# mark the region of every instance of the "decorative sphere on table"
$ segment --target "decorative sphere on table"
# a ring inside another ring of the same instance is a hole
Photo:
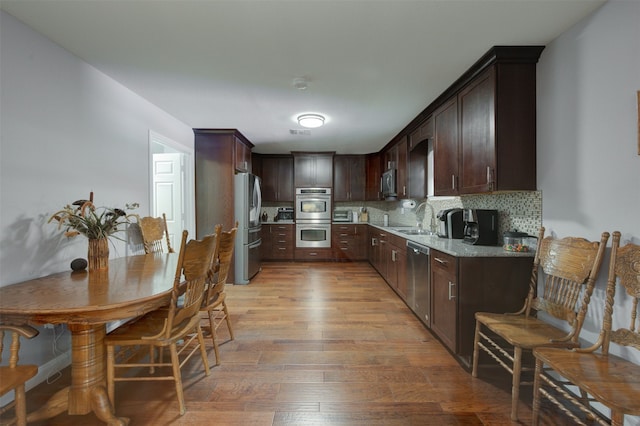
[[[77,258],[72,261],[70,266],[73,271],[77,271],[84,270],[86,269],[88,264],[86,259],[81,258]]]

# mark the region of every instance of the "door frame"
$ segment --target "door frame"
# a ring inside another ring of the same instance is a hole
[[[156,196],[153,182],[154,180],[153,160],[154,152],[161,150],[164,152],[177,153],[182,155],[182,165],[183,201],[181,206],[183,221],[183,228],[187,230],[190,235],[195,235],[195,202],[194,163],[194,149],[187,147],[156,132],[149,130],[149,197],[150,215],[158,215],[154,210],[156,203]]]

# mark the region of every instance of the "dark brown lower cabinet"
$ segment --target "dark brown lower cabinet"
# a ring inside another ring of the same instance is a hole
[[[502,313],[515,312],[521,308],[527,295],[533,257],[457,257],[435,250],[431,250],[432,307],[432,331],[458,359],[465,368],[469,369],[472,361],[475,321],[474,313],[481,311]]]
[[[407,294],[406,263],[406,239],[370,226],[367,243],[369,251],[368,257],[369,261],[395,292],[404,300],[406,300]]]
[[[338,260],[349,260],[358,261],[367,259],[367,231],[368,225],[364,224],[334,224],[332,227],[332,246],[334,253],[334,258]]]
[[[262,248],[261,252],[263,260],[294,260],[295,238],[295,225],[291,224],[267,224],[262,226]]]

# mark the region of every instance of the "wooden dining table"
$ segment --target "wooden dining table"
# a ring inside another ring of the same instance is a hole
[[[28,414],[28,421],[36,421],[53,417],[65,411],[72,415],[84,415],[93,411],[98,418],[110,425],[128,425],[128,418],[116,418],[113,403],[108,397],[106,387],[106,366],[104,341],[107,323],[139,316],[169,303],[178,261],[178,253],[138,255],[111,259],[107,270],[62,272],[6,286],[0,288],[0,321],[4,323],[66,324],[71,334],[71,385],[53,395],[44,406]]]

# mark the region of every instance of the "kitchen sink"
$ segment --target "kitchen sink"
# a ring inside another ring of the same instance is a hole
[[[433,235],[435,234],[431,231],[424,229],[399,229],[396,231],[407,235]]]

